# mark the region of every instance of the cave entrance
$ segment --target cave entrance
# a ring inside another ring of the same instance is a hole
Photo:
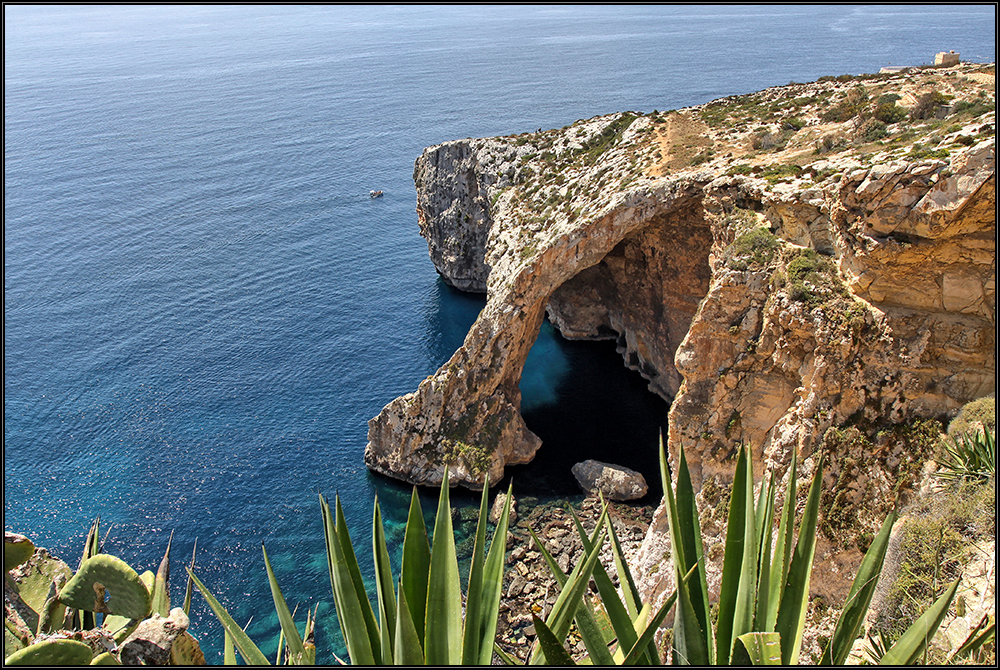
[[[527,359],[521,379],[522,415],[529,429],[541,438],[543,445],[529,464],[507,467],[507,475],[512,477],[520,494],[541,498],[565,498],[583,495],[570,469],[575,463],[590,459],[622,465],[642,473],[649,487],[648,494],[636,503],[653,504],[662,497],[658,459],[658,443],[661,429],[666,434],[669,404],[648,390],[648,380],[625,366],[614,340],[587,341],[565,339],[546,319]]]
[[[657,215],[619,242],[600,262],[579,272],[552,293],[546,307],[547,317],[523,367],[520,383],[522,416],[528,428],[544,442],[531,463],[509,468],[521,491],[534,490],[536,495],[572,496],[581,493],[571,470],[574,464],[591,458],[641,471],[650,490],[640,503],[658,502],[662,495],[658,458],[659,435],[666,435],[670,403],[681,385],[681,375],[674,366],[674,355],[708,289],[710,278],[709,254],[714,240],[699,199],[693,198]]]

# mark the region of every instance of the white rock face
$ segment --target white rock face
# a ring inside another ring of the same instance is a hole
[[[625,467],[589,459],[572,466],[572,472],[582,490],[589,494],[602,493],[606,499],[621,501],[633,500],[641,498],[648,492],[648,487],[642,474]]]

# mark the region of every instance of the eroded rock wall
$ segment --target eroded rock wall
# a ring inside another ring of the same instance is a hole
[[[528,462],[540,445],[540,439],[528,430],[521,417],[519,383],[524,363],[537,335],[553,292],[584,270],[594,267],[611,254],[611,275],[629,270],[624,254],[635,242],[623,244],[620,258],[611,253],[632,234],[656,221],[689,217],[701,187],[697,181],[682,178],[623,194],[590,219],[580,222],[566,233],[537,241],[535,253],[501,257],[489,273],[487,302],[461,347],[447,364],[421,383],[416,392],[396,399],[369,423],[369,440],[364,459],[369,468],[415,484],[440,485],[445,462],[451,463],[452,483],[479,488],[487,475],[492,482],[500,481],[505,465]],[[651,345],[663,347],[655,338],[659,329],[679,341],[684,327],[669,323],[649,329]],[[623,309],[624,319],[640,317]],[[658,354],[661,360],[669,361],[670,354]],[[644,275],[636,275],[633,281],[643,281]]]
[[[650,381],[650,389],[669,402],[677,394],[681,379],[673,361],[675,351],[684,337],[701,300],[707,292],[710,275],[708,256],[712,243],[712,234],[698,202],[694,200],[689,206],[651,220],[619,243],[597,265],[589,267],[556,289],[547,305],[547,315],[563,336],[572,339],[615,339],[627,365]]]
[[[371,422],[365,460],[372,469],[416,483],[437,484],[445,462],[451,462],[456,482],[473,488],[500,478],[505,465],[529,460],[541,444],[521,420],[518,384],[525,359],[546,313],[566,337],[615,338],[627,364],[646,375],[651,389],[672,402],[668,443],[672,455],[683,445],[697,481],[727,479],[737,444],[750,443],[764,467],[781,470],[798,448],[806,464],[828,428],[862,420],[889,422],[947,416],[963,403],[995,390],[995,152],[989,115],[951,132],[957,142],[939,138],[944,158],[917,158],[918,145],[863,155],[847,150],[809,161],[800,145],[769,158],[799,161],[788,177],[764,179],[770,167],[742,165],[753,139],[718,127],[713,104],[664,117],[627,113],[592,119],[546,133],[452,142],[428,149],[417,161],[418,218],[436,268],[454,287],[487,292],[487,303],[459,351],[413,393],[393,401]],[[703,145],[717,152],[686,159],[676,128],[694,127],[700,113]],[[827,139],[831,132],[855,132],[851,124],[822,124],[818,107],[801,135]],[[885,481],[905,456],[888,450],[871,480]],[[759,93],[768,104],[803,93],[793,88]],[[770,245],[766,253],[742,246],[753,231]],[[824,100],[824,85],[837,94],[837,83],[807,87],[808,99]],[[855,496],[860,500],[876,491],[862,481]],[[901,77],[899,86],[918,90],[921,83]]]

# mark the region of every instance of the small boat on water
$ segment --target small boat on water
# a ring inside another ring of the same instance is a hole
[[[374,199],[374,198],[378,198],[383,196],[383,191],[381,190],[371,190],[370,193],[370,197]]]

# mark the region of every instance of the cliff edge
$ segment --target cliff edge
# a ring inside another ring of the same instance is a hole
[[[824,78],[669,112],[615,114],[540,133],[448,142],[425,150],[414,166],[419,224],[437,270],[454,287],[487,293],[487,304],[452,358],[413,392],[393,401],[368,424],[367,467],[414,484],[438,485],[447,461],[456,483],[473,488],[501,479],[505,465],[528,462],[542,444],[521,419],[518,383],[526,357],[546,314],[565,337],[615,339],[627,365],[642,372],[651,390],[672,403],[668,439],[671,454],[683,445],[696,480],[728,474],[737,444],[750,443],[767,469],[785,467],[793,447],[809,457],[832,427],[947,417],[968,401],[995,391],[995,91],[991,66],[963,65],[886,75]],[[891,447],[862,479],[887,478],[912,456]],[[871,486],[858,485],[856,498],[872,496]]]

